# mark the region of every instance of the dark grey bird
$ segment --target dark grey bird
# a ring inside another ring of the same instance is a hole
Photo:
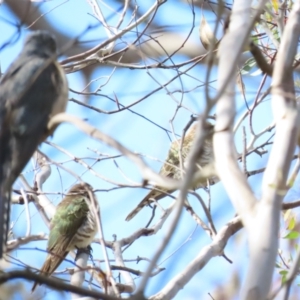
[[[36,31],[28,36],[25,42],[20,54],[10,66],[0,81],[0,258],[2,257],[5,250],[10,213],[10,201],[12,185],[28,162],[38,146],[45,138],[53,133],[47,130],[47,124],[50,118],[56,114],[65,111],[68,99],[68,84],[64,71],[57,61],[57,55],[56,42],[53,36],[47,32],[43,31]]]

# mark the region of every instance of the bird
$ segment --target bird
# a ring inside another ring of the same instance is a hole
[[[87,183],[80,183],[71,187],[71,188],[63,199],[58,205],[55,213],[50,223],[50,230],[47,248],[48,255],[40,271],[41,274],[49,276],[55,271],[71,250],[86,248],[91,244],[98,230],[97,222],[97,218],[99,211],[99,206],[91,185]],[[32,293],[38,284],[36,281],[32,288]]]
[[[180,156],[181,138],[172,142],[166,159],[164,163],[158,174],[175,179],[181,179],[182,175],[180,167]],[[176,190],[169,190],[162,188],[158,186],[154,186],[138,205],[135,209],[130,212],[126,218],[126,221],[130,221],[133,217],[137,215],[142,208],[163,198],[169,194],[174,192]],[[205,140],[203,145],[202,152],[197,162],[199,168],[203,167],[213,162],[214,159],[213,150],[212,138],[214,127],[210,122],[206,121],[205,126],[208,131],[208,134]],[[192,147],[194,141],[198,123],[194,123],[187,132],[184,139],[181,151],[181,155],[183,162],[183,167],[186,158]],[[205,184],[202,182],[197,184],[192,189],[197,189],[201,187],[205,187]],[[210,184],[213,184],[219,180],[215,177],[209,179]]]
[[[51,34],[46,31],[35,31],[27,36],[23,47],[19,55],[8,68],[0,81],[0,195],[0,258],[2,258],[6,248],[7,235],[9,226],[11,189],[15,181],[34,153],[39,144],[45,140],[48,136],[53,134],[54,130],[48,131],[47,124],[51,117],[57,114],[65,111],[68,100],[68,84],[66,76],[63,69],[57,61],[57,51],[55,38]]]

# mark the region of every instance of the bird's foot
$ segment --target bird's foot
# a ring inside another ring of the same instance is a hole
[[[203,188],[206,193],[209,193],[210,189],[208,186],[206,186]]]
[[[38,190],[38,184],[36,180],[34,183],[33,189],[32,187],[33,191],[37,192]]]
[[[77,251],[75,259],[76,262],[80,254],[84,253],[85,254],[89,255],[89,256],[93,263],[94,265],[94,262],[92,254],[93,250],[91,246],[89,244],[88,246],[84,248],[80,248],[76,247]]]

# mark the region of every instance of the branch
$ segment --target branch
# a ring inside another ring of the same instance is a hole
[[[68,284],[65,283],[60,280],[54,279],[40,274],[36,274],[28,270],[21,271],[13,271],[2,273],[0,275],[0,285],[14,279],[20,278],[29,280],[34,281],[40,284],[45,284],[51,288],[60,290],[67,291],[78,294],[84,296],[88,296],[93,297],[98,299],[109,300],[120,300],[118,298],[104,294],[100,292],[89,290]]]
[[[292,158],[294,154],[298,132],[297,128],[300,121],[299,114],[297,110],[295,98],[293,74],[293,64],[297,49],[300,32],[300,5],[297,0],[294,5],[289,17],[279,48],[277,55],[277,59],[274,66],[272,88],[272,101],[274,116],[276,124],[276,132],[273,146],[267,166],[264,174],[262,188],[262,200],[255,205],[256,213],[246,226],[249,239],[249,249],[250,257],[249,266],[242,294],[241,299],[266,299],[271,285],[277,255],[278,243],[278,237],[280,210],[282,204],[282,200],[287,190],[286,184]],[[268,230],[260,230],[265,227]],[[259,271],[256,269],[259,265]]]
[[[210,259],[216,256],[222,255],[224,249],[227,243],[229,238],[242,228],[242,224],[239,217],[236,217],[224,226],[215,237],[212,243],[208,245],[203,248],[195,259],[191,261],[187,267],[170,281],[168,283],[160,292],[155,295],[148,298],[152,300],[169,299],[173,299],[176,295],[190,280],[194,275],[206,266]]]
[[[130,160],[137,165],[145,181],[150,181],[155,183],[155,185],[165,188],[169,190],[175,190],[180,188],[182,181],[173,179],[159,175],[146,165],[142,158],[122,145],[122,144],[117,141],[94,127],[83,121],[77,117],[69,115],[65,113],[60,113],[51,118],[48,124],[48,129],[50,130],[55,127],[64,122],[67,122],[72,124],[85,133],[95,139],[99,140],[116,149]],[[201,179],[204,183],[213,173],[215,175],[214,169],[213,171],[211,167],[203,168],[202,172],[197,172],[193,178],[189,182],[188,188],[190,188],[197,182]]]
[[[173,219],[170,225],[169,229],[161,243],[158,248],[153,258],[145,273],[139,286],[137,291],[137,295],[142,294],[146,286],[148,280],[151,275],[152,271],[156,264],[160,256],[165,249],[174,233],[177,226],[188,191],[191,182],[193,181],[194,173],[195,172],[198,158],[201,153],[207,133],[205,129],[205,125],[207,116],[200,116],[197,129],[195,141],[189,154],[186,160],[186,174],[183,178],[178,197],[176,201],[174,206],[174,210]]]

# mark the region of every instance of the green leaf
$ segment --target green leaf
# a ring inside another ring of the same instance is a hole
[[[286,282],[288,271],[284,270],[283,270],[278,273],[282,275],[281,281],[282,285]]]
[[[278,41],[279,43],[281,38],[279,32],[277,28],[274,28],[272,31],[272,32],[274,39]]]
[[[259,40],[257,35],[253,35],[255,36],[252,36],[252,42],[256,45],[258,45],[258,42],[261,40]]]
[[[283,238],[288,239],[297,239],[299,236],[299,232],[295,231],[291,231]]]
[[[253,57],[249,59],[245,62],[245,63],[241,70],[241,74],[243,75],[248,74],[251,69],[255,66],[256,66],[256,62],[254,58]]]
[[[282,285],[286,283],[287,279],[287,276],[285,275],[283,276],[282,277],[281,283]]]
[[[216,48],[218,41],[214,35],[214,34],[208,23],[205,18],[203,14],[202,17],[200,24],[199,30],[199,34],[200,40],[205,50],[213,50]],[[213,45],[214,47],[214,48],[212,47]]]
[[[290,220],[288,224],[287,230],[288,229],[289,230],[293,230],[296,224],[296,221],[294,215]]]

